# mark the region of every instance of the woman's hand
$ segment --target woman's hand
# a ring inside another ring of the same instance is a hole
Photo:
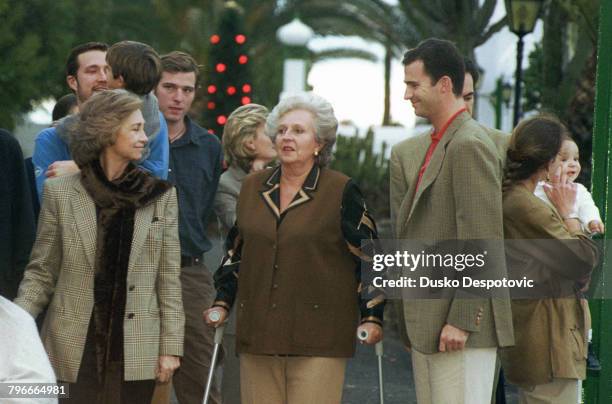
[[[208,309],[203,312],[203,317],[206,324],[215,328],[219,326],[224,323],[228,316],[228,310],[222,307],[215,306]]]
[[[359,336],[363,332],[367,333],[367,338],[363,339],[359,338],[361,344],[369,344],[367,345],[375,344],[381,341],[383,337],[383,330],[381,326],[377,324],[372,323],[364,323],[360,325],[357,329],[357,335]]]
[[[168,382],[171,378],[175,370],[180,366],[180,362],[179,357],[175,356],[167,355],[163,355],[159,357],[157,366],[155,372],[156,380],[162,383]]]
[[[544,191],[553,205],[564,219],[568,218],[573,209],[576,200],[577,188],[576,184],[569,181],[567,175],[562,172],[561,167],[558,167],[553,175],[551,179],[551,184],[544,184]]]

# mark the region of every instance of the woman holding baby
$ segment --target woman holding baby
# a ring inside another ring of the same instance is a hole
[[[511,276],[526,276],[535,281],[536,287],[529,296],[513,299],[512,306],[516,346],[504,350],[502,357],[503,369],[508,380],[519,387],[519,403],[575,403],[578,393],[578,380],[586,378],[587,331],[590,326],[590,315],[586,300],[582,298],[582,292],[587,288],[593,268],[597,265],[599,254],[596,246],[584,232],[582,224],[575,213],[577,186],[558,159],[564,140],[570,139],[567,128],[555,118],[547,116],[537,116],[520,123],[514,131],[508,149],[503,192],[504,226],[508,271]],[[550,203],[549,205],[533,193],[539,184]],[[540,185],[547,177],[550,181]]]

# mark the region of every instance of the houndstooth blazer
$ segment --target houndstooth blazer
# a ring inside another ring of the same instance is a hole
[[[95,203],[80,183],[80,174],[46,180],[36,241],[15,302],[35,317],[49,304],[48,311],[40,334],[58,380],[75,383],[78,374],[94,303],[94,268],[97,231]],[[153,203],[135,211],[133,236],[127,274],[127,294],[124,322],[124,376],[126,381],[153,379],[159,355],[183,355],[184,318],[180,280],[180,253],[178,235],[176,190],[172,188]]]
[[[454,119],[437,146],[416,192],[416,184],[420,169],[431,141],[430,134],[425,134],[408,139],[394,146],[391,153],[390,170],[390,195],[391,211],[395,234],[398,239],[415,240],[503,240],[502,192],[501,188],[502,162],[495,145],[481,125],[472,119],[467,112],[463,112]],[[437,352],[440,333],[446,323],[470,332],[466,346],[476,348],[510,346],[514,342],[509,296],[484,299],[468,297],[461,298],[460,291],[456,291],[453,299],[442,299],[433,291],[430,299],[408,299],[403,301],[403,312],[407,333],[412,347],[420,352],[428,354]],[[502,249],[498,248],[494,257],[490,251],[488,259],[495,260],[499,278],[506,275],[505,262]]]

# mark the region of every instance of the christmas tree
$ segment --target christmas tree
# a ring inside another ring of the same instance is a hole
[[[205,88],[207,99],[205,118],[206,125],[211,132],[221,137],[224,126],[230,113],[240,106],[251,102],[252,87],[249,70],[248,39],[244,31],[244,26],[241,8],[233,1],[227,1],[225,5],[217,30],[210,38],[210,61]]]

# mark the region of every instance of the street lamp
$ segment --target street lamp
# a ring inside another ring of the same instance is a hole
[[[500,76],[496,81],[495,91],[489,95],[489,99],[494,107],[495,111],[495,129],[501,129],[502,123],[503,107],[509,108],[509,106],[512,95],[512,86],[504,80],[503,76]]]
[[[502,85],[502,99],[507,109],[508,107],[509,109],[511,99],[512,97],[512,89],[513,91],[511,84],[505,81]]]
[[[306,76],[306,66],[305,55],[306,51],[305,47],[314,35],[313,30],[295,17],[291,22],[279,28],[276,33],[278,40],[288,48],[287,51],[289,57],[285,59],[283,71],[283,90],[280,96],[281,99],[288,95],[297,93],[305,90]]]
[[[518,36],[515,90],[514,117],[514,127],[518,122],[521,115],[521,93],[523,49],[524,45],[523,41],[523,37],[533,31],[538,17],[543,4],[543,0],[506,0],[506,8],[509,19],[509,24],[510,30]]]

